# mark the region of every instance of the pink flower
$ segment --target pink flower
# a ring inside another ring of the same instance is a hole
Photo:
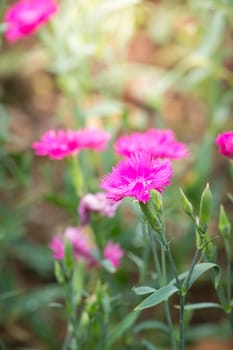
[[[145,203],[150,199],[150,191],[153,189],[162,192],[164,188],[170,184],[170,180],[172,176],[172,167],[170,161],[166,159],[165,160],[155,159],[152,158],[150,153],[138,150],[129,157],[122,160],[113,168],[111,173],[106,176],[102,181],[101,188],[107,191],[107,198],[108,198],[114,201],[119,201],[123,198],[129,196],[133,197],[136,199]]]
[[[223,155],[231,159],[233,159],[233,131],[228,131],[226,132],[220,133],[216,138],[215,142],[218,146],[219,148],[219,152]]]
[[[189,154],[187,147],[182,143],[176,141],[175,136],[172,130],[158,129],[150,129],[143,133],[134,133],[120,137],[116,140],[115,145],[115,151],[119,154],[125,156],[129,156],[137,150],[139,149],[149,153],[155,158],[159,158],[180,159],[185,157]]]
[[[70,130],[65,131],[60,129],[59,131],[51,130],[48,131],[41,137],[40,141],[32,143],[32,148],[34,149],[37,156],[47,156],[51,159],[61,159],[77,154],[80,150],[89,148],[93,150],[100,151],[104,149],[111,135],[101,130],[95,129],[81,129],[76,131]]]
[[[9,7],[5,15],[4,21],[7,26],[6,35],[5,33],[6,39],[10,42],[14,42],[33,33],[40,27],[44,24],[55,14],[58,9],[58,6],[55,0],[22,0]]]
[[[104,258],[110,262],[115,268],[118,268],[119,265],[121,260],[124,255],[124,253],[119,244],[115,243],[114,243],[111,241],[109,241],[106,246],[104,250]]]
[[[80,227],[68,227],[65,231],[63,237],[55,235],[51,240],[49,246],[52,251],[53,258],[56,260],[61,260],[64,258],[65,244],[65,240],[67,239],[71,242],[75,261],[84,261],[90,267],[101,267],[101,261],[97,258],[100,254],[96,245],[93,241],[90,232],[86,231]],[[119,265],[124,253],[120,246],[116,243],[109,241],[104,249],[103,255],[104,259],[110,262],[114,268],[117,268]]]
[[[61,130],[56,131],[54,130],[49,130],[41,137],[40,141],[32,143],[32,148],[34,149],[37,156],[47,156],[51,159],[62,159],[77,153],[80,148],[79,146],[76,132],[69,130],[65,131]]]
[[[53,258],[56,260],[62,260],[64,256],[64,242],[62,238],[58,236],[54,236],[51,241],[49,246],[52,251],[53,255]]]
[[[65,232],[63,237],[55,236],[53,237],[49,246],[52,250],[54,259],[58,260],[62,260],[64,257],[64,251],[65,239],[70,240],[73,248],[74,257],[77,262],[81,260],[85,261],[90,265],[94,265],[98,264],[97,260],[93,256],[96,246],[92,242],[90,234],[86,232],[81,228],[73,227],[68,227]]]
[[[82,225],[86,225],[89,221],[89,219],[91,212],[97,212],[104,216],[109,217],[113,217],[115,213],[118,203],[112,201],[107,198],[105,193],[101,192],[99,192],[94,194],[90,193],[86,194],[81,200],[79,205],[78,212],[80,219]]]
[[[102,130],[88,128],[86,129],[82,129],[78,131],[77,132],[77,136],[79,140],[79,142],[82,148],[91,149],[92,149],[96,151],[100,151],[104,150],[110,138],[110,135]]]

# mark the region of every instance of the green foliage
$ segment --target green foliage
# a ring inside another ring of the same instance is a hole
[[[174,285],[170,284],[171,285],[168,285],[159,289],[144,300],[134,309],[137,310],[141,310],[155,306],[159,304],[164,301],[167,301],[169,298],[171,296],[177,292],[179,290]]]

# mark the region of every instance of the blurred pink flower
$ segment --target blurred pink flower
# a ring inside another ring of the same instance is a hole
[[[92,243],[91,236],[81,228],[73,227],[68,227],[65,232],[63,237],[55,236],[52,239],[50,245],[49,245],[52,251],[54,259],[59,260],[64,259],[64,251],[65,239],[70,240],[73,248],[74,257],[76,261],[84,260],[90,265],[98,264],[97,260],[93,256],[94,251],[96,248],[94,244]]]
[[[62,238],[58,236],[53,236],[49,246],[52,251],[53,255],[53,258],[56,260],[62,260],[64,256],[64,242]]]
[[[111,135],[101,130],[95,129],[81,129],[76,131],[70,130],[65,131],[60,129],[56,131],[52,129],[48,131],[41,137],[40,141],[32,143],[32,148],[34,149],[37,156],[47,156],[51,159],[62,159],[78,153],[80,150],[88,148],[97,151],[103,150],[107,143]]]
[[[216,138],[215,143],[218,145],[219,151],[221,154],[231,159],[233,159],[233,131],[225,131],[227,132],[220,133]]]
[[[155,158],[159,158],[180,159],[186,157],[189,153],[187,147],[182,143],[176,141],[175,136],[172,130],[161,129],[150,129],[143,133],[136,132],[129,135],[125,135],[118,138],[115,143],[115,149],[116,153],[125,156],[129,156],[137,150],[139,149],[149,153]]]
[[[122,160],[112,169],[112,172],[105,176],[101,183],[101,188],[107,191],[107,198],[108,198],[114,201],[119,201],[123,198],[129,196],[134,198],[144,203],[148,201],[150,197],[150,192],[153,188],[161,193],[165,187],[169,185],[173,173],[171,164],[168,159],[160,160],[162,159],[153,159],[150,153],[138,150],[129,157]]]
[[[104,216],[109,217],[113,217],[115,213],[118,203],[114,202],[106,197],[106,193],[102,192],[99,192],[94,194],[90,193],[86,194],[81,200],[79,205],[78,212],[80,219],[80,221],[82,225],[86,225],[89,221],[89,219],[91,212],[97,212]]]
[[[90,263],[93,259],[92,254],[93,246],[90,235],[85,232],[82,228],[70,227],[68,227],[65,232],[64,237],[65,239],[69,239],[72,244],[74,253],[74,256],[75,260],[85,260]]]
[[[109,261],[115,268],[118,268],[119,265],[121,260],[124,255],[124,251],[121,249],[120,245],[111,241],[109,241],[105,247],[104,249],[104,253],[103,254],[105,259]]]
[[[78,152],[80,148],[78,144],[77,135],[75,131],[69,130],[65,131],[61,130],[56,131],[54,130],[49,130],[41,137],[40,141],[32,143],[32,148],[34,149],[37,156],[47,156],[51,159],[62,159]]]
[[[97,257],[99,254],[98,249],[95,243],[93,243],[92,238],[90,232],[86,232],[85,229],[78,227],[68,227],[65,231],[63,237],[57,236],[58,235],[53,236],[49,245],[49,246],[52,251],[53,258],[56,260],[61,260],[64,258],[65,242],[65,238],[71,241],[75,261],[82,261],[86,262],[89,267],[100,267],[101,263]],[[118,268],[119,265],[124,253],[120,246],[116,243],[109,241],[104,249],[103,255],[104,259],[108,260],[112,264],[114,268]]]
[[[22,0],[9,7],[5,15],[4,21],[7,26],[6,35],[5,33],[6,39],[10,42],[14,42],[33,33],[40,27],[48,21],[58,10],[58,6],[55,0]]]
[[[104,150],[110,138],[110,134],[105,132],[104,131],[92,128],[85,128],[87,129],[82,129],[77,131],[77,137],[79,141],[81,148],[92,149],[96,151],[100,151]]]

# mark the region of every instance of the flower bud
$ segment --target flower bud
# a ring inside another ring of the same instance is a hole
[[[205,232],[207,229],[210,219],[211,212],[212,196],[211,192],[209,188],[209,185],[208,182],[201,196],[200,207],[199,216],[199,220],[201,229]]]
[[[180,187],[180,191],[182,200],[182,205],[184,212],[193,218],[194,217],[193,208],[192,204],[191,203],[188,199]]]
[[[154,190],[153,189],[150,193],[152,203],[153,203],[155,208],[157,212],[161,213],[163,209],[163,205],[162,196],[158,191]]]
[[[162,232],[162,228],[161,215],[159,212],[156,212],[150,202],[148,202],[145,204],[144,204],[141,202],[139,202],[140,206],[145,218],[149,224],[156,232],[160,233]]]
[[[219,222],[218,227],[220,232],[224,238],[229,238],[231,234],[231,225],[229,220],[225,212],[223,205],[221,205],[220,208],[219,218]]]

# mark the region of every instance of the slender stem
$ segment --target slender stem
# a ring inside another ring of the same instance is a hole
[[[165,286],[167,283],[167,274],[166,259],[166,255],[164,250],[162,247],[161,252],[161,258],[162,268],[163,282]]]
[[[157,252],[155,241],[151,233],[150,227],[149,229],[149,234],[151,245],[154,261],[156,271],[158,275],[158,279],[161,285],[162,279],[162,273],[160,264],[159,259]]]
[[[161,269],[160,263],[158,255],[154,238],[149,227],[148,229],[150,238],[153,256],[156,270],[158,275],[158,280],[161,288],[163,286],[167,283],[167,278],[165,256],[163,248],[161,251],[163,264],[163,268]],[[164,301],[164,305],[165,313],[170,332],[171,336],[171,341],[172,349],[175,350],[177,349],[175,333],[172,320],[168,301]]]
[[[144,283],[146,275],[147,268],[148,262],[149,251],[150,247],[148,243],[148,235],[146,233],[148,232],[144,232],[143,236],[144,240],[142,256],[143,260],[144,263],[142,267],[140,267],[139,272],[139,279],[140,283]],[[153,244],[152,246],[152,251],[153,249]],[[148,227],[148,231],[149,233],[149,229]],[[153,241],[151,238],[151,242]]]
[[[233,334],[233,316],[231,312],[229,315],[228,313],[228,317],[231,329],[231,330]]]
[[[185,346],[184,326],[184,315],[185,299],[185,295],[182,295],[182,293],[180,293],[180,333],[179,346],[179,350],[184,350]]]
[[[193,271],[196,264],[201,256],[202,252],[202,250],[198,249],[197,249],[193,258],[189,272],[185,280],[184,279],[183,287],[186,291],[189,287],[189,283],[192,276]]]
[[[77,155],[74,155],[69,158],[71,173],[72,179],[76,192],[77,196],[80,198],[83,194],[83,190],[84,184],[81,168],[78,161]]]
[[[179,280],[177,271],[172,255],[169,242],[167,242],[165,234],[165,232],[163,232],[162,236],[161,234],[163,247],[164,248],[170,264],[174,277],[176,281],[177,288],[180,290],[181,288],[181,284]]]
[[[231,257],[232,259],[231,253],[231,249],[229,243],[230,242],[226,239],[224,239],[224,243],[225,247],[227,262],[226,276],[227,290],[227,300],[230,305],[231,299]]]
[[[226,276],[226,284],[227,288],[226,292],[227,304],[228,311],[227,309],[228,317],[229,321],[232,332],[233,332],[233,319],[231,301],[231,291],[232,287],[231,286],[232,282],[231,280],[232,276],[231,267],[232,254],[229,240],[225,239],[224,238],[224,242],[225,248],[227,261]]]

